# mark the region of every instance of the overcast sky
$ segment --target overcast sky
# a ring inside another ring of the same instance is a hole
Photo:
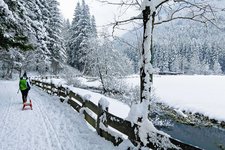
[[[124,12],[121,12],[121,11],[118,7],[110,5],[103,4],[95,1],[96,0],[86,0],[86,2],[89,6],[91,15],[94,15],[96,19],[96,23],[98,28],[98,31],[101,30],[101,27],[110,23],[114,22],[115,18],[117,18],[123,14],[123,16],[127,16],[127,14],[134,14],[134,12],[128,11],[124,14]],[[73,17],[73,16],[76,5],[79,0],[58,0],[60,4],[60,8],[64,18],[69,19],[71,22]],[[126,31],[118,31],[114,34],[119,35],[120,35]],[[109,32],[111,32],[110,30]],[[81,0],[80,1],[81,3]]]

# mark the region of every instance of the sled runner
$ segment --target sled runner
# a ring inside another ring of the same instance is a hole
[[[30,108],[32,110],[32,101],[30,100],[29,104],[28,102],[24,102],[23,105],[23,106],[22,110],[26,110]],[[28,106],[29,108],[27,108]]]

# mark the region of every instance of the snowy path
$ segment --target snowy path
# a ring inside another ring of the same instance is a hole
[[[86,124],[81,115],[76,112],[67,104],[63,104],[59,101],[57,97],[50,96],[34,87],[33,86],[30,92],[30,96],[33,101],[33,110],[22,111],[22,106],[21,93],[17,94],[18,86],[18,81],[0,81],[0,130],[0,150],[68,150],[87,150],[92,149],[105,150],[116,149],[111,143],[106,141],[102,138],[97,135],[96,132],[91,131]]]

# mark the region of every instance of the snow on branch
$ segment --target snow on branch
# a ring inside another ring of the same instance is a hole
[[[139,2],[137,1],[139,0],[131,0],[130,2],[121,0],[120,2],[111,2],[107,0],[96,0],[99,2],[112,5],[117,5],[119,6],[128,5],[126,6],[130,5],[129,6],[133,5],[137,5],[141,6]]]
[[[4,15],[5,15],[10,19],[15,20],[15,19],[12,13],[8,7],[8,5],[2,0],[0,0],[0,9]]]

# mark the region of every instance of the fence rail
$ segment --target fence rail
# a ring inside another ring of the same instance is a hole
[[[31,81],[32,85],[35,85],[50,94],[58,95],[61,98],[59,99],[63,102],[66,98],[67,99],[67,103],[71,105],[75,110],[79,112],[82,110],[85,120],[94,128],[95,128],[98,134],[103,137],[107,140],[111,141],[114,145],[119,145],[123,140],[122,136],[114,136],[119,134],[109,129],[108,126],[127,136],[134,144],[142,144],[141,140],[140,139],[135,132],[139,130],[139,125],[130,122],[114,115],[108,112],[106,108],[105,111],[99,103],[97,107],[93,102],[92,102],[84,98],[78,94],[73,92],[62,86],[57,87],[54,85],[55,84],[42,82],[34,78]],[[184,143],[178,140],[169,137],[167,138],[171,141],[170,142],[184,150],[200,150],[200,148],[187,144]],[[148,144],[147,145],[149,148],[156,149],[161,148],[157,145],[148,140]],[[96,115],[98,117],[92,117],[94,116],[90,114],[90,111]],[[163,137],[166,135],[157,134],[158,137]],[[106,128],[102,128],[102,123],[105,127]],[[101,118],[106,117],[103,119]]]

